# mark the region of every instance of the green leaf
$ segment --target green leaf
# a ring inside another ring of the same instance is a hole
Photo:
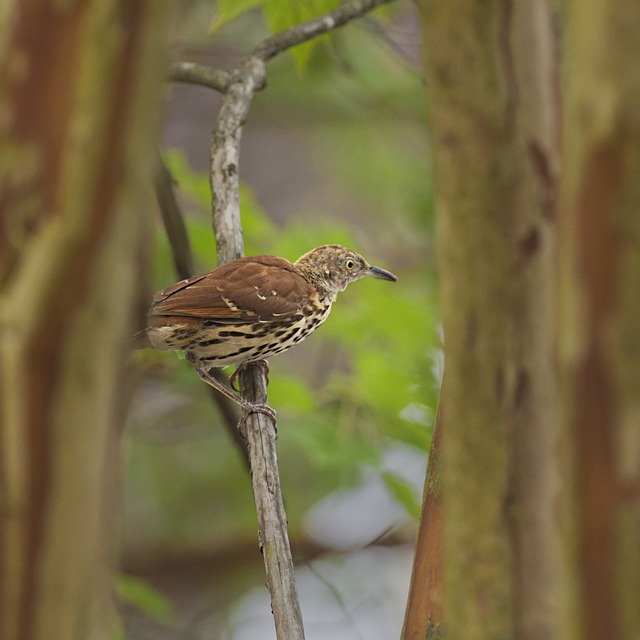
[[[400,503],[415,520],[419,520],[421,508],[421,503],[419,498],[416,494],[414,488],[406,480],[391,472],[387,471],[382,473],[382,477],[387,487],[396,500]]]
[[[275,33],[290,28],[317,17],[339,6],[339,0],[268,0],[264,5],[264,14],[271,33]],[[310,56],[314,48],[327,37],[321,36],[291,48],[289,52],[293,58],[298,72],[302,74],[306,70]]]
[[[262,6],[264,14],[270,33],[274,34],[290,28],[322,15],[335,8],[340,4],[339,0],[219,0],[210,28],[210,33],[215,33],[242,14],[255,7]],[[318,36],[309,41],[291,48],[289,52],[295,63],[298,72],[302,74],[306,70],[310,56],[314,48],[329,36]]]
[[[119,598],[126,603],[133,605],[142,611],[158,619],[166,620],[171,618],[173,615],[172,607],[168,599],[157,590],[146,582],[136,577],[124,574],[120,574],[116,579],[116,592]]]

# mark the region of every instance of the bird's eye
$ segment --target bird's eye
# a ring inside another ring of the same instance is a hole
[[[344,265],[347,270],[352,270],[355,265],[355,264],[354,260],[350,259],[346,259]]]

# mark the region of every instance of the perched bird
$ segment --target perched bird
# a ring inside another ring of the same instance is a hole
[[[357,253],[338,245],[324,245],[311,250],[293,263],[281,257],[265,255],[241,258],[222,265],[211,272],[184,280],[161,291],[155,295],[148,313],[148,327],[136,336],[139,346],[150,346],[159,350],[184,350],[187,359],[192,363],[203,380],[242,406],[245,411],[260,411],[273,417],[273,410],[269,406],[247,402],[210,374],[212,368],[234,365],[259,364],[266,367],[265,359],[288,349],[303,340],[326,320],[338,292],[342,291],[352,282],[366,276],[395,282],[398,278],[389,271],[370,265]]]

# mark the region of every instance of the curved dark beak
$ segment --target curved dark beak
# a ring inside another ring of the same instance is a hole
[[[370,266],[366,273],[366,276],[389,281],[397,282],[397,277],[392,273],[384,269],[374,266]]]

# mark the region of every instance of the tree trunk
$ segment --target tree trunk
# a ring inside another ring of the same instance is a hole
[[[0,134],[2,142],[0,184],[0,497],[0,637],[4,640],[40,639],[88,640],[113,638],[112,570],[120,467],[119,437],[126,403],[125,365],[133,318],[140,305],[140,274],[145,271],[146,222],[151,205],[147,185],[152,183],[153,142],[161,98],[166,2],[111,0],[76,1],[26,0],[9,4],[3,11],[5,28],[0,33]]]
[[[445,561],[445,610],[448,637],[469,640],[514,638],[538,640],[556,637],[559,529],[553,511],[558,496],[555,376],[553,355],[555,306],[554,272],[556,252],[555,207],[559,146],[556,51],[550,2],[527,0],[519,3],[421,0],[425,61],[431,112],[437,192],[438,247],[447,380],[442,399],[447,412],[443,428],[443,469]]]
[[[444,575],[443,558],[444,539],[443,532],[443,504],[441,480],[442,468],[442,451],[441,446],[444,417],[444,409],[440,401],[437,409],[423,493],[423,503],[413,562],[413,567],[402,635],[402,640],[432,640],[443,630],[444,619],[443,600],[443,579]]]
[[[573,592],[573,615],[567,618],[563,637],[572,640],[638,640],[640,625],[640,153],[640,5],[634,0],[576,0],[569,6],[568,33],[566,137],[568,144],[566,170],[562,200],[560,316],[559,350],[563,385],[563,406],[568,450],[573,453],[574,482],[567,503],[575,515],[564,540],[569,566],[567,585]]]

